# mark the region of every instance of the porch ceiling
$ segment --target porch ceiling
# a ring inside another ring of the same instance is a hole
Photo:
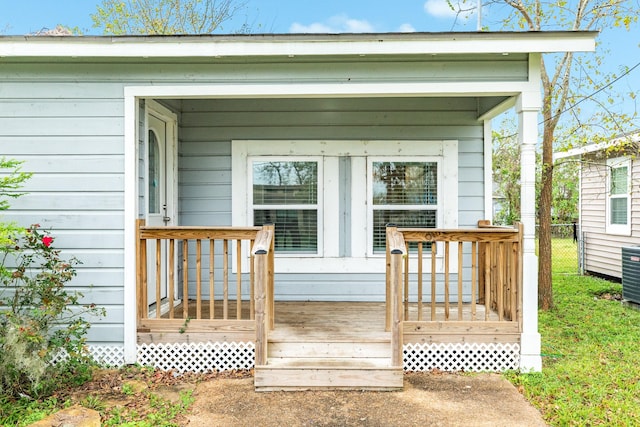
[[[179,103],[180,113],[199,113],[214,110],[228,113],[273,112],[286,114],[291,112],[300,113],[308,112],[323,115],[327,117],[334,113],[338,114],[348,110],[356,110],[362,113],[393,112],[406,113],[407,120],[406,125],[416,125],[411,120],[409,112],[420,112],[424,114],[436,114],[444,112],[472,114],[475,120],[485,120],[486,116],[496,114],[495,110],[508,103],[511,97],[507,96],[490,96],[482,97],[468,96],[452,97],[424,96],[422,97],[396,97],[374,98],[355,97],[351,98],[282,98],[234,99],[167,99],[162,101],[170,103]],[[393,125],[403,125],[402,121]],[[385,124],[377,121],[376,125]]]

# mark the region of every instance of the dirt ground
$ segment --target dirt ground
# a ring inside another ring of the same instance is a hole
[[[194,392],[196,400],[186,421],[188,426],[198,427],[223,426],[397,426],[546,426],[541,416],[508,381],[495,374],[469,375],[435,373],[405,374],[405,390],[400,392],[321,391],[256,393],[253,388],[253,379],[219,379],[198,384]]]
[[[192,390],[195,401],[187,414],[181,415],[174,421],[180,425],[193,427],[318,426],[493,426],[545,426],[540,413],[528,403],[512,384],[495,374],[456,374],[437,372],[405,374],[404,390],[399,392],[339,391],[255,392],[250,371],[188,376],[178,376],[157,371],[104,371],[98,373],[91,382],[68,392],[63,398],[71,398],[75,404],[83,404],[89,395],[100,399],[110,407],[118,407],[141,414],[153,411],[149,404],[149,391],[171,401],[179,401],[180,392]],[[125,383],[132,392],[123,393]]]

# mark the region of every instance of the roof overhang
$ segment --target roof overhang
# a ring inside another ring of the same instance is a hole
[[[387,55],[487,54],[538,53],[594,51],[597,31],[555,31],[551,32],[484,32],[337,34],[205,35],[199,36],[8,36],[0,37],[0,57],[56,57],[93,58],[104,57],[120,58],[241,57],[277,56],[294,57],[298,56]]]
[[[569,158],[579,157],[586,154],[602,151],[618,146],[623,142],[627,142],[640,143],[640,132],[638,133],[633,133],[621,136],[608,141],[598,143],[590,144],[572,149],[562,152],[557,152],[553,153],[553,161]]]

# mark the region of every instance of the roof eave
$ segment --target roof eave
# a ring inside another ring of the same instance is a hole
[[[293,35],[229,36],[150,36],[106,37],[64,37],[20,36],[0,37],[0,57],[127,57],[131,58],[176,57],[302,56],[383,55],[493,54],[595,51],[596,32],[577,32],[573,32],[423,33]]]

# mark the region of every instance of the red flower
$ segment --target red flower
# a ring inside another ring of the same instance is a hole
[[[42,239],[42,244],[43,242],[44,246],[48,247],[52,244],[53,240],[53,238],[49,236],[44,236]]]

